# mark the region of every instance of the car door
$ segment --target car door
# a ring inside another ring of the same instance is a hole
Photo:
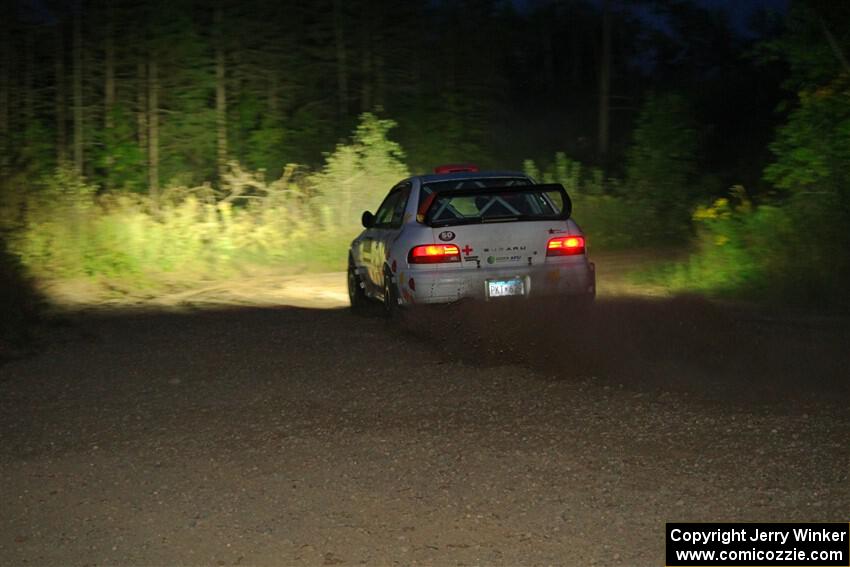
[[[383,284],[382,266],[384,262],[381,243],[385,236],[385,232],[391,224],[395,204],[398,198],[398,192],[393,188],[381,204],[375,214],[373,223],[364,236],[362,246],[364,264],[367,270],[368,284],[373,288],[381,289]]]
[[[373,227],[374,231],[372,237],[371,247],[370,278],[375,286],[383,286],[384,267],[387,261],[390,250],[402,227],[404,219],[404,213],[411,190],[411,183],[403,182],[393,188],[378,210]]]

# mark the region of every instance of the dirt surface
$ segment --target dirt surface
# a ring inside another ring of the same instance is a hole
[[[173,292],[154,293],[138,289],[133,290],[115,282],[83,280],[62,280],[44,284],[41,291],[61,308],[75,312],[79,310],[129,308],[180,311],[190,308],[207,308],[221,306],[289,306],[311,308],[336,308],[348,306],[345,272],[330,273],[282,274],[270,269],[251,272],[232,279],[214,282],[196,282],[188,288]],[[632,271],[685,256],[682,250],[665,251],[662,255],[656,250],[638,250],[625,252],[594,254],[598,277],[598,293],[600,297],[619,297],[623,295],[645,297],[669,297],[668,291],[661,286],[635,283],[630,276]]]
[[[850,412],[847,405],[850,332],[845,320],[759,312],[692,299],[603,297],[590,312],[539,304],[465,305],[424,311],[397,323],[352,314],[312,295],[312,308],[273,307],[208,310],[191,307],[178,312],[76,314],[39,355],[0,366],[0,563],[15,565],[308,565],[470,564],[663,565],[665,521],[846,521],[850,504]]]

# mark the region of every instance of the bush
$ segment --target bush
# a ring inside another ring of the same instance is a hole
[[[525,160],[524,171],[536,180],[546,183],[559,183],[564,186],[572,200],[574,218],[587,234],[592,247],[602,250],[634,248],[649,225],[645,222],[647,213],[641,202],[628,199],[619,195],[621,183],[617,180],[610,178],[606,179],[599,168],[589,168],[559,152],[555,156],[553,164],[545,170],[540,170],[532,160]]]
[[[828,200],[792,199],[781,206],[765,204],[755,207],[741,187],[735,187],[728,198],[717,199],[711,206],[698,207],[693,216],[697,229],[697,250],[686,262],[667,266],[651,275],[650,279],[664,283],[674,291],[700,292],[710,295],[811,304],[847,303],[845,289],[849,272],[843,247],[847,245],[847,236],[838,230],[836,207],[830,207]]]
[[[367,112],[362,117],[352,143],[338,145],[333,153],[328,155],[322,170],[308,177],[306,181],[313,198],[311,204],[316,219],[319,239],[315,240],[306,252],[319,258],[322,264],[344,268],[350,242],[362,229],[360,222],[363,211],[368,210],[374,212],[393,185],[410,174],[404,163],[404,153],[398,144],[388,139],[388,131],[397,125],[392,120],[382,120]]]
[[[16,192],[23,197],[17,202],[8,201],[0,219],[11,235],[10,248],[32,274],[44,279],[91,279],[110,282],[123,289],[154,291],[164,286],[184,286],[229,276],[258,267],[273,267],[279,271],[332,270],[345,269],[347,245],[358,231],[361,210],[376,207],[393,184],[407,175],[399,146],[385,138],[393,123],[365,114],[351,144],[337,146],[321,171],[309,175],[294,164],[287,166],[279,179],[268,182],[263,174],[246,171],[233,162],[217,191],[208,185],[194,187],[172,186],[165,189],[159,200],[132,193],[98,195],[97,189],[74,174],[73,170],[61,168],[35,189]]]
[[[634,133],[634,139],[627,156],[626,184],[629,189],[629,199],[642,211],[645,236],[661,242],[673,237],[690,236],[690,212],[699,191],[696,179],[698,143],[696,124],[685,99],[677,94],[651,95],[643,105]]]

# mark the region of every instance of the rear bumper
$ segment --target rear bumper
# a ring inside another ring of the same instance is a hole
[[[546,264],[521,268],[487,269],[468,269],[444,271],[412,271],[399,276],[397,283],[402,304],[431,304],[448,303],[464,299],[499,301],[503,298],[487,298],[488,280],[519,278],[523,280],[526,298],[553,296],[575,296],[594,297],[596,290],[595,265],[582,259],[583,261],[560,264]],[[413,286],[409,285],[412,278]]]

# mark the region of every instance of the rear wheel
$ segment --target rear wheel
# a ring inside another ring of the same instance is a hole
[[[389,319],[395,319],[399,317],[401,310],[399,303],[399,296],[397,287],[393,280],[392,276],[389,272],[385,272],[384,277],[384,287],[383,291],[384,299],[383,305],[384,309],[384,315]]]
[[[366,295],[362,282],[352,263],[349,263],[348,271],[347,275],[348,291],[351,309],[357,313],[363,313],[369,306],[369,299]]]

